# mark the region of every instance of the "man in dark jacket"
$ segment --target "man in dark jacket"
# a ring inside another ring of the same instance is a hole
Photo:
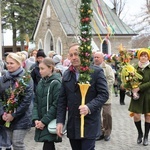
[[[79,44],[75,44],[69,47],[69,54],[72,65],[66,70],[62,79],[62,84],[58,101],[57,120],[57,135],[61,137],[62,136],[63,128],[63,124],[65,123],[66,109],[67,107],[68,109],[68,116],[67,133],[67,137],[69,138],[71,146],[73,150],[94,150],[95,146],[95,140],[100,134],[100,110],[103,105],[107,100],[109,96],[108,91],[107,83],[102,68],[94,66],[92,67],[94,71],[91,73],[91,77],[90,86],[87,92],[85,100],[85,105],[81,105],[81,94],[78,83],[79,71],[80,64],[81,64],[79,56]],[[81,138],[80,133],[81,115],[84,115],[84,138]]]

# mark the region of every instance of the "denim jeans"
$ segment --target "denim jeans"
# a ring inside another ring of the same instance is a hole
[[[25,138],[26,133],[30,130],[28,129],[23,129],[21,130],[17,130],[9,131],[10,137],[11,137],[13,150],[25,150],[24,140]]]

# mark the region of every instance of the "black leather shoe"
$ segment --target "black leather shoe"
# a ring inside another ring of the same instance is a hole
[[[149,145],[148,144],[148,137],[144,137],[143,144],[145,146]]]
[[[120,105],[125,105],[125,103],[123,102],[121,102]]]
[[[104,140],[107,141],[111,140],[110,139],[110,136],[104,136]]]
[[[97,141],[104,139],[104,135],[99,136],[101,137],[96,138],[96,142]]]
[[[142,141],[143,135],[138,135],[137,142],[137,144],[140,144]]]

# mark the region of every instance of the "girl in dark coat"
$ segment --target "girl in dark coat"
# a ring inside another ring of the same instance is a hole
[[[56,134],[50,134],[47,128],[48,123],[54,119],[56,118],[57,106],[57,102],[59,94],[61,83],[61,78],[60,74],[56,73],[54,73],[54,63],[52,59],[50,58],[46,58],[39,64],[40,72],[42,78],[38,83],[35,95],[35,100],[33,112],[33,120],[35,123],[36,130],[35,133],[35,141],[40,142],[44,142],[43,149],[44,150],[55,150],[55,147],[54,142],[61,142],[61,138],[58,138]],[[47,100],[50,101],[47,103]],[[47,105],[48,106],[48,110],[47,107]],[[49,102],[49,107],[48,104]],[[49,96],[48,94],[49,92]]]
[[[133,116],[135,125],[138,131],[138,135],[137,142],[139,144],[142,142],[143,134],[141,126],[141,114],[144,114],[145,120],[145,132],[143,141],[143,145],[146,146],[148,145],[148,135],[150,127],[150,62],[149,64],[150,56],[150,51],[147,49],[142,49],[138,51],[137,55],[139,60],[138,64],[136,68],[137,68],[137,72],[142,75],[143,78],[140,85],[136,88],[132,90],[133,94],[134,92],[138,92],[140,97],[139,98],[138,100],[134,100],[132,97],[131,102],[129,107],[129,111],[133,112]]]

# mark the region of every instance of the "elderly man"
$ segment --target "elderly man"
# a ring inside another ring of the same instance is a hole
[[[66,112],[66,108],[68,108],[68,114],[67,133],[67,137],[69,138],[71,146],[73,150],[94,150],[95,148],[95,141],[97,136],[100,136],[100,109],[106,101],[108,98],[108,92],[106,79],[103,72],[102,68],[97,67],[93,65],[93,72],[91,73],[91,77],[90,86],[87,92],[85,100],[85,105],[81,105],[81,94],[80,89],[78,83],[80,65],[81,65],[79,54],[79,46],[78,44],[74,44],[70,46],[69,51],[70,60],[72,65],[66,70],[62,79],[62,86],[60,91],[60,95],[58,100],[57,119],[57,135],[61,137],[63,132],[63,125],[65,122]],[[85,123],[84,126],[84,138],[81,137],[80,134],[81,114],[82,115],[86,116],[84,118]]]
[[[103,71],[104,69],[104,74],[105,74],[108,86],[109,94],[109,98],[105,104],[103,105],[102,110],[102,119],[103,117],[102,124],[102,128],[103,134],[96,140],[100,140],[104,138],[105,141],[109,141],[110,140],[110,136],[112,128],[112,123],[111,106],[112,93],[112,89],[115,79],[113,69],[109,65],[104,62],[104,57],[102,52],[96,52],[94,55],[94,65],[102,67]]]

